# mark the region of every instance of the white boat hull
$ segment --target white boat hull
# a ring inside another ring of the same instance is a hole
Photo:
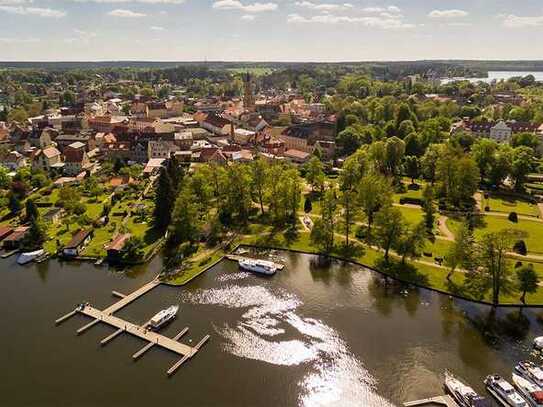
[[[29,263],[33,261],[39,257],[44,255],[45,251],[42,249],[32,252],[21,253],[16,260],[19,265],[23,265]]]

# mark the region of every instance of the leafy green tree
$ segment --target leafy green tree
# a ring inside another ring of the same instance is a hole
[[[22,243],[24,248],[28,250],[36,249],[41,247],[47,238],[46,229],[42,221],[37,217],[31,218],[30,227],[24,238]]]
[[[312,210],[312,202],[310,197],[306,197],[304,203],[304,212],[306,213],[310,213]]]
[[[405,264],[407,258],[414,258],[419,257],[426,244],[426,225],[422,222],[411,228],[405,227],[404,234],[400,234],[399,238],[394,243],[394,248],[401,257],[401,263]]]
[[[314,225],[310,237],[313,243],[323,249],[324,253],[330,253],[334,246],[335,222],[335,217],[337,206],[336,191],[333,189],[327,189],[321,201],[321,218]]]
[[[524,132],[520,132],[522,133],[517,133],[512,135],[511,142],[511,146],[515,148],[516,147],[525,146],[531,148],[535,151],[539,147],[540,141],[537,135],[532,133]]]
[[[471,152],[472,156],[479,168],[481,176],[484,180],[491,169],[495,159],[495,153],[498,148],[498,144],[493,140],[486,138],[481,138],[472,146],[472,150]]]
[[[26,220],[28,221],[32,221],[34,219],[38,219],[39,215],[38,209],[35,203],[32,199],[28,199],[25,203]]]
[[[524,186],[526,180],[526,176],[532,171],[533,167],[533,150],[530,148],[525,146],[521,146],[514,149],[513,150],[511,168],[511,175],[514,181],[516,190],[522,190]]]
[[[201,228],[199,219],[197,198],[192,192],[190,186],[184,186],[180,192],[175,202],[172,216],[171,241],[177,244],[187,242],[194,243],[199,236]]]
[[[433,187],[430,185],[426,185],[423,189],[422,193],[423,201],[422,208],[424,212],[424,223],[426,227],[426,231],[429,235],[433,234],[433,228],[436,209],[434,203],[435,196]]]
[[[385,206],[375,215],[375,222],[376,230],[375,232],[376,240],[380,248],[385,252],[384,257],[385,263],[389,263],[389,250],[398,246],[404,237],[406,230],[406,223],[400,210],[391,206]]]
[[[448,250],[445,256],[445,264],[450,268],[446,278],[450,280],[458,266],[463,267],[465,270],[472,271],[476,268],[477,262],[477,255],[475,247],[475,241],[472,231],[467,223],[463,223],[456,234],[456,238]]]
[[[124,244],[121,252],[121,256],[124,262],[133,263],[142,260],[144,256],[144,249],[145,245],[141,237],[135,236],[131,236]]]
[[[14,122],[21,123],[25,122],[28,118],[28,114],[24,108],[23,107],[19,107],[9,111],[8,116],[7,115],[8,122]]]
[[[404,166],[406,175],[411,178],[411,184],[415,184],[415,179],[419,177],[420,175],[420,162],[417,156],[406,156],[404,159]]]
[[[307,163],[305,167],[306,172],[305,177],[307,181],[311,186],[313,192],[317,189],[322,191],[324,187],[324,182],[325,178],[324,169],[322,162],[314,155]]]
[[[391,137],[386,141],[385,146],[385,158],[387,171],[386,174],[395,177],[399,175],[399,169],[401,165],[405,152],[405,143],[400,139],[396,137]]]
[[[165,230],[169,224],[171,219],[171,214],[175,197],[174,189],[169,174],[165,168],[161,168],[155,195],[155,205],[153,214],[154,226],[160,230]]]
[[[375,214],[381,209],[392,204],[392,197],[393,193],[389,181],[383,176],[375,174],[369,174],[361,179],[357,189],[357,203],[362,209],[366,217],[368,227],[368,231],[367,235],[369,240],[371,240],[371,229]]]
[[[9,207],[11,213],[15,215],[21,211],[22,207],[22,206],[21,202],[19,198],[16,194],[11,191],[9,192],[8,203],[8,209]]]
[[[0,189],[3,189],[8,188],[9,185],[11,180],[9,175],[9,171],[5,168],[6,167],[0,166]]]
[[[534,269],[533,265],[526,265],[522,266],[516,270],[517,286],[518,290],[522,293],[520,299],[523,304],[526,304],[525,298],[527,293],[534,294],[538,289],[540,280],[538,275]]]
[[[500,145],[495,153],[494,158],[490,164],[489,179],[492,185],[500,186],[506,178],[511,172],[512,162],[512,148],[508,145]]]
[[[251,174],[252,186],[253,190],[257,197],[259,205],[260,205],[261,213],[264,214],[264,199],[267,186],[268,182],[268,166],[267,162],[263,159],[258,159],[253,161],[251,165]]]
[[[433,186],[436,180],[438,164],[440,161],[442,150],[442,146],[436,144],[434,145],[430,145],[423,156],[421,162],[422,169],[422,173],[425,179],[431,183]]]

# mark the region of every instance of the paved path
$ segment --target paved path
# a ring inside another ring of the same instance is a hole
[[[438,219],[438,229],[440,234],[443,239],[450,241],[454,241],[455,237],[448,227],[447,224],[448,217],[444,215],[440,215]]]

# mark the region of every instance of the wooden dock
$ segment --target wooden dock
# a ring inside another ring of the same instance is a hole
[[[195,355],[211,336],[207,335],[194,347],[179,342],[179,339],[188,332],[189,328],[185,328],[172,338],[167,337],[157,332],[148,329],[149,321],[142,325],[139,325],[115,316],[112,314],[134,301],[160,284],[159,280],[155,279],[130,294],[126,295],[113,291],[113,295],[122,298],[104,310],[100,310],[88,304],[83,304],[79,306],[74,310],[56,320],[55,324],[60,324],[78,313],[91,317],[92,321],[77,330],[77,335],[81,334],[93,326],[101,322],[116,328],[114,332],[105,338],[101,340],[100,344],[104,346],[118,336],[124,333],[130,334],[148,342],[144,347],[137,352],[131,357],[135,360],[139,358],[154,346],[157,346],[182,356],[167,372],[168,376],[172,375],[184,363]]]

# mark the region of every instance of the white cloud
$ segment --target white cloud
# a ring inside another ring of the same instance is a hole
[[[352,4],[348,3],[341,4],[329,3],[314,3],[310,1],[297,1],[295,4],[296,6],[320,11],[330,11],[350,9],[354,7]]]
[[[463,10],[455,9],[451,9],[449,10],[435,10],[431,11],[428,15],[428,17],[437,19],[448,18],[455,18],[464,17],[468,16],[469,13]]]
[[[164,27],[158,26],[151,26],[150,29],[154,31],[163,31],[165,30]]]
[[[20,5],[24,4],[31,3],[34,1],[32,0],[0,0],[0,5]]]
[[[66,38],[65,37],[64,42],[69,43],[73,43],[78,42],[87,43],[92,39],[96,37],[98,35],[94,32],[90,32],[77,29],[76,30],[75,28],[73,37]]]
[[[543,16],[536,16],[524,17],[513,15],[508,15],[504,17],[503,23],[505,27],[512,28],[534,27],[543,26]]]
[[[106,13],[110,16],[125,18],[139,18],[147,16],[145,15],[147,14],[136,12],[134,12],[130,10],[124,9],[116,9]]]
[[[0,6],[0,10],[11,14],[26,15],[33,15],[37,16],[44,17],[60,18],[66,16],[66,12],[61,10],[57,10],[48,8],[30,7],[16,6]]]
[[[72,0],[79,3],[91,2],[92,3],[103,3],[107,4],[124,3],[132,3],[155,4],[183,4],[187,0]]]
[[[277,10],[278,6],[276,3],[260,3],[244,4],[237,0],[220,0],[214,2],[212,7],[215,9],[224,10],[240,10],[249,13],[254,13]]]
[[[329,14],[320,15],[308,17],[302,16],[298,14],[290,14],[286,20],[290,23],[300,23],[335,24],[348,23],[359,24],[368,27],[383,29],[403,29],[414,28],[415,24],[410,24],[403,21],[403,16],[398,16],[394,18],[386,18],[375,16],[354,17],[346,16],[341,16]]]
[[[390,13],[397,14],[401,13],[401,11],[399,7],[395,6],[389,6],[387,7],[366,7],[362,9],[363,12],[368,13]]]
[[[241,19],[245,21],[251,21],[255,20],[255,16],[253,15],[245,15],[241,16]]]
[[[20,38],[9,38],[3,37],[5,38],[0,38],[0,43],[3,44],[17,44],[32,43],[36,43],[40,42],[40,39],[34,38],[18,39]]]

